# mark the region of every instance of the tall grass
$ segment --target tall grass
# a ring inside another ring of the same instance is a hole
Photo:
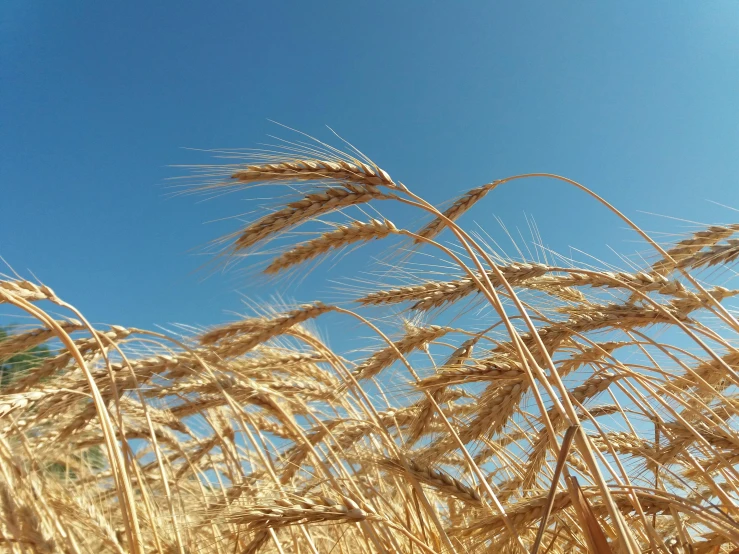
[[[519,175],[474,188],[442,212],[360,154],[349,155],[320,143],[288,147],[251,165],[195,167],[202,191],[215,194],[259,186],[290,187],[295,199],[267,212],[219,243],[221,254],[270,275],[300,275],[325,258],[385,240],[397,271],[388,273],[389,285],[344,287],[358,294],[338,302],[261,308],[256,315],[182,337],[119,327],[98,330],[51,288],[25,281],[0,281],[0,302],[39,322],[0,341],[3,360],[45,343],[54,354],[6,380],[0,400],[0,550],[11,552],[253,553],[488,552],[730,552],[739,546],[739,437],[736,426],[739,355],[736,339],[739,323],[725,302],[737,292],[711,283],[724,278],[739,255],[738,225],[713,226],[667,247],[661,246],[614,208],[578,183],[553,175]],[[650,264],[627,271],[509,259],[456,221],[501,186],[531,176],[555,178],[588,194],[634,229],[653,251]],[[366,350],[357,351],[343,336],[324,339],[322,320],[367,339]],[[403,204],[409,224],[366,215],[389,203]],[[426,279],[422,266],[435,259],[437,278]]]

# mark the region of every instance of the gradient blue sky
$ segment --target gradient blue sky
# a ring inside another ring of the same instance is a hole
[[[274,119],[325,139],[329,124],[392,174],[432,201],[441,201],[495,178],[532,171],[557,172],[587,184],[651,231],[687,231],[687,225],[644,213],[653,212],[705,223],[736,221],[738,214],[709,201],[739,208],[739,2],[729,1],[327,2],[39,2],[4,0],[0,12],[0,256],[27,278],[32,272],[95,321],[142,326],[174,322],[211,323],[228,318],[224,310],[240,308],[237,292],[259,297],[272,290],[238,274],[210,277],[198,269],[205,259],[190,251],[235,226],[204,222],[254,209],[246,194],[199,204],[194,197],[166,198],[165,178],[178,174],[168,164],[209,163],[208,156],[180,148],[254,147],[269,134],[287,135],[267,120]],[[518,225],[524,212],[535,218],[545,242],[561,252],[571,246],[604,256],[609,246],[622,250],[640,249],[623,230],[623,224],[582,194],[548,181],[513,184],[487,198],[464,221],[491,224],[493,214]],[[281,293],[305,301],[330,271],[324,268],[300,286],[279,285]]]

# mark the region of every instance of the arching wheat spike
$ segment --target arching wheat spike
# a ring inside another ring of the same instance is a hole
[[[550,438],[546,429],[542,429],[536,439],[525,470],[522,482],[523,487],[529,489],[534,486],[536,477],[545,461]],[[573,398],[582,403],[606,390],[615,380],[615,376],[608,374],[595,374],[572,391]],[[550,409],[548,416],[556,432],[562,432],[566,426],[565,422],[561,419],[559,412]]]
[[[729,239],[725,244],[715,245],[709,248],[707,251],[696,254],[681,261],[678,266],[682,268],[688,268],[697,269],[703,267],[711,267],[723,264],[728,264],[733,262],[739,258],[739,239]]]
[[[0,397],[0,417],[4,417],[13,411],[23,409],[42,399],[61,392],[53,389],[44,389],[35,391],[13,394],[7,394]]]
[[[433,390],[455,384],[467,384],[476,382],[497,381],[515,379],[519,380],[523,378],[524,372],[522,364],[513,358],[506,351],[511,345],[505,344],[500,347],[501,351],[490,357],[477,361],[472,365],[443,367],[435,374],[420,381],[417,385],[419,389]],[[607,342],[575,355],[573,355],[558,362],[558,372],[563,376],[567,375],[588,363],[596,362],[617,348],[629,344],[625,342]],[[548,332],[542,334],[548,343]],[[525,337],[529,343],[531,338]],[[545,327],[540,331],[546,331]]]
[[[455,280],[431,282],[413,286],[404,287],[371,293],[357,300],[362,305],[374,305],[393,304],[407,302],[415,302],[411,308],[424,311],[450,304],[462,299],[471,294],[481,291],[470,276]],[[547,273],[550,269],[543,264],[531,263],[514,263],[507,266],[502,266],[498,268],[511,285],[523,284]],[[493,271],[488,271],[487,275],[494,287],[500,286],[501,282]]]
[[[340,226],[333,231],[324,234],[317,238],[303,243],[284,253],[278,257],[263,271],[268,274],[274,274],[293,266],[315,258],[332,250],[357,242],[384,238],[393,233],[397,233],[397,228],[388,220],[381,221],[374,219],[367,223],[357,221],[347,226]]]
[[[361,508],[353,501],[345,497],[340,501],[334,501],[327,498],[319,499],[297,498],[293,500],[283,499],[274,500],[272,504],[260,505],[232,510],[223,516],[227,522],[247,526],[252,529],[275,528],[298,524],[320,523],[329,521],[340,522],[356,522],[377,516],[368,508]]]
[[[632,288],[644,292],[657,292],[661,294],[678,296],[686,290],[684,285],[678,281],[670,280],[659,274],[640,272],[635,273],[602,271],[598,272],[579,272],[576,268],[568,271],[568,275],[554,276],[548,276],[547,279],[552,279],[552,282],[565,286],[589,286],[595,288]]]
[[[300,352],[284,352],[279,350],[261,349],[256,357],[233,360],[230,364],[236,374],[245,377],[255,377],[265,372],[278,373],[289,375],[298,375],[315,379],[326,385],[336,386],[336,378],[328,371],[319,366],[317,362],[325,362],[325,356],[315,352],[304,353]]]
[[[494,380],[480,396],[479,409],[474,419],[460,431],[459,435],[466,443],[484,436],[494,437],[511,418],[520,405],[523,396],[530,388],[524,376],[509,379],[500,384]],[[606,390],[614,380],[616,376],[609,374],[595,374],[572,392],[574,398],[581,402]],[[431,448],[434,453],[448,449],[451,445],[447,438]],[[549,412],[550,416],[556,418],[555,412]]]
[[[600,451],[605,452],[609,452],[609,444],[615,451],[632,456],[638,456],[650,459],[655,458],[656,452],[653,443],[650,443],[643,438],[627,432],[610,432],[604,436],[598,435],[594,435],[590,437],[594,447]]]
[[[394,347],[389,346],[373,354],[364,362],[357,367],[354,372],[358,379],[367,379],[375,376],[394,362],[399,359],[398,352],[403,355],[408,354],[423,347],[429,343],[440,338],[453,329],[432,325],[427,327],[411,327],[407,333],[401,340],[394,342]]]
[[[629,343],[625,342],[611,341],[601,343],[579,352],[575,353],[561,362],[559,371],[564,374],[568,374],[585,365],[596,362],[611,354],[617,349],[628,345]]]
[[[23,353],[30,349],[56,337],[55,332],[49,329],[43,328],[39,328],[28,332],[11,335],[0,341],[0,362],[9,358],[16,354]],[[68,321],[57,321],[58,325],[66,332],[71,333],[85,328],[79,321],[73,320]]]
[[[569,315],[568,321],[561,327],[562,331],[586,332],[609,328],[621,328],[626,329],[646,326],[661,323],[673,323],[672,319],[661,310],[651,306],[636,307],[624,304],[611,303],[602,305],[569,306],[558,310]],[[665,306],[664,310],[671,313],[679,319],[684,319],[688,312],[699,307],[694,305],[685,305],[683,311],[679,311],[673,307]]]
[[[49,288],[43,285],[38,285],[29,281],[0,281],[0,303],[6,302],[5,293],[9,294],[25,300],[34,301],[48,300],[56,298],[54,292]]]
[[[462,215],[498,185],[501,181],[496,181],[471,190],[461,197],[456,200],[450,207],[442,213],[448,219],[454,221]],[[447,224],[442,218],[437,218],[420,230],[417,234],[425,238],[431,239],[440,233]],[[417,238],[416,242],[420,242]]]
[[[245,228],[235,242],[232,251],[237,252],[250,248],[269,237],[321,215],[351,206],[365,203],[374,200],[384,200],[394,198],[394,195],[383,192],[374,185],[362,185],[348,184],[343,187],[330,188],[323,191],[308,194],[301,200],[290,203],[285,207],[279,210],[259,219]]]
[[[519,378],[523,373],[522,365],[511,358],[499,356],[490,359],[478,360],[474,363],[469,365],[449,366],[445,365],[436,373],[419,381],[416,386],[420,390],[428,390],[432,391],[452,385],[499,379]]]
[[[692,237],[678,242],[676,245],[667,250],[668,255],[672,258],[677,266],[688,263],[691,258],[705,248],[711,248],[722,240],[726,239],[739,230],[739,224],[733,224],[726,226],[712,226],[707,229],[696,232]],[[652,268],[655,273],[662,274],[669,272],[674,265],[672,262],[663,259],[653,264]]]
[[[395,187],[395,183],[385,171],[378,167],[369,165],[358,161],[354,163],[342,160],[333,161],[317,160],[295,160],[286,162],[260,165],[250,165],[233,173],[231,178],[242,183],[270,182],[281,181],[324,181],[328,180],[363,185]]]
[[[699,383],[695,379],[694,374],[704,380],[710,385],[712,389],[711,393],[717,393],[730,385],[731,381],[730,377],[724,367],[725,364],[739,372],[739,351],[732,350],[720,358],[721,362],[714,360],[708,360],[701,363],[690,372],[685,372],[685,378],[688,383],[694,383],[694,386],[701,390]],[[702,395],[708,396],[707,391],[702,391]]]
[[[479,493],[474,489],[466,485],[443,471],[425,465],[411,459],[407,459],[407,469],[399,459],[391,458],[379,460],[377,463],[380,467],[401,475],[409,470],[418,481],[435,489],[443,494],[452,496],[470,504],[480,506],[481,502]]]
[[[619,272],[586,272],[576,269],[568,269],[565,275],[547,274],[555,269],[539,263],[515,263],[497,268],[511,285],[562,295],[564,299],[585,300],[580,296],[573,296],[570,287],[619,288],[632,288],[645,292],[656,292],[667,295],[679,296],[688,294],[687,290],[680,282],[668,279],[662,276],[649,274],[642,272],[633,273]],[[380,305],[413,302],[412,309],[424,311],[451,304],[468,296],[480,292],[477,286],[471,278],[465,277],[460,279],[445,281],[436,281],[370,293],[357,300],[362,305]],[[487,276],[493,285],[499,288],[502,284],[493,271],[488,271]]]
[[[264,351],[258,351],[256,357],[240,360],[236,363],[239,373],[247,373],[266,369],[271,370],[277,370],[282,367],[290,368],[291,366],[306,363],[313,363],[326,360],[324,356],[316,352],[286,352],[278,350],[265,349]]]
[[[320,301],[312,304],[305,305],[298,309],[269,320],[263,320],[261,325],[254,326],[249,333],[243,336],[235,336],[232,340],[221,344],[218,350],[218,354],[226,358],[236,357],[244,354],[260,344],[264,343],[275,337],[283,334],[292,327],[306,321],[317,317],[334,309],[332,306],[323,305]],[[214,336],[218,334],[216,329]]]
[[[411,425],[408,431],[407,442],[408,446],[412,446],[419,440],[426,430],[435,419],[436,412],[433,403],[428,397],[424,397],[417,402],[419,406],[419,417]],[[442,368],[458,368],[462,367],[467,359],[471,358],[475,346],[482,337],[473,337],[462,344],[456,349],[452,353],[445,361]],[[445,394],[445,387],[435,387],[430,393],[432,398],[437,404],[441,405]],[[416,386],[422,390],[421,380]]]
[[[75,359],[67,349],[62,349],[60,353],[54,357],[46,359],[31,371],[21,374],[8,386],[9,392],[20,392],[35,386],[42,381],[68,366]],[[114,325],[106,332],[97,332],[99,338],[91,337],[80,338],[74,341],[76,347],[83,356],[88,359],[99,353],[101,342],[105,349],[129,336],[137,330]],[[87,386],[85,379],[81,379],[84,387]]]
[[[271,318],[265,317],[250,318],[218,327],[200,335],[199,340],[202,345],[211,345],[233,337],[257,334],[271,328],[278,327],[288,328],[313,318],[331,309],[320,302],[310,303],[288,312]]]
[[[723,287],[715,287],[703,293],[695,293],[688,291],[680,298],[673,299],[669,304],[669,308],[681,319],[687,318],[690,313],[710,305],[710,301],[709,297],[719,302],[739,294],[739,290],[730,290]]]
[[[508,507],[507,511],[509,517],[516,529],[535,521],[541,518],[547,503],[548,497],[543,494],[536,497]],[[481,517],[475,522],[468,526],[451,530],[452,535],[456,537],[473,537],[485,534],[494,535],[506,529],[503,517],[499,515]],[[571,498],[567,490],[556,494],[552,508],[552,513],[556,513],[568,507],[571,503]]]

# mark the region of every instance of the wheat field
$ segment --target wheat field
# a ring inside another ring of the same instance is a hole
[[[185,327],[173,333],[121,327],[97,328],[47,284],[10,278],[0,281],[0,304],[24,323],[0,341],[0,363],[43,347],[46,354],[16,371],[6,363],[0,393],[0,548],[4,552],[289,554],[530,552],[539,554],[647,552],[703,554],[739,551],[739,437],[735,418],[739,410],[739,324],[730,305],[736,291],[726,287],[739,257],[739,224],[710,226],[669,244],[658,244],[618,210],[579,183],[551,174],[509,176],[472,189],[441,209],[433,206],[353,148],[348,153],[318,142],[234,160],[234,164],[191,167],[189,191],[215,195],[269,189],[280,202],[215,244],[218,263],[236,262],[275,281],[302,278],[321,262],[351,254],[371,242],[392,252],[401,269],[371,280],[360,266],[340,301],[252,306],[252,313],[216,328]],[[496,189],[532,177],[552,179],[590,195],[601,211],[616,213],[650,251],[642,265],[621,269],[590,264],[512,259],[457,220],[483,206]],[[360,347],[325,333],[322,321],[337,322],[364,344]],[[390,222],[378,213],[391,203],[404,220]]]

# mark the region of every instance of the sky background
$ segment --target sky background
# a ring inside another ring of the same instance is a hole
[[[170,165],[212,163],[208,155],[183,148],[257,147],[272,134],[295,138],[268,120],[275,120],[323,139],[332,139],[327,125],[360,148],[388,172],[431,201],[440,202],[493,179],[528,172],[556,172],[586,184],[656,235],[694,230],[695,226],[651,214],[666,215],[706,224],[738,221],[739,213],[714,202],[739,209],[739,1],[726,1],[330,2],[36,2],[5,0],[0,10],[0,256],[24,277],[36,276],[94,321],[145,327],[174,322],[208,324],[230,319],[227,310],[241,310],[241,295],[260,299],[273,292],[301,301],[313,300],[335,276],[332,266],[323,266],[301,282],[262,283],[240,271],[219,275],[199,268],[208,260],[197,249],[238,226],[235,221],[206,222],[254,210],[260,205],[249,192],[202,203],[194,196],[170,197],[167,178],[183,174]],[[525,226],[524,214],[535,220],[545,244],[562,253],[572,247],[606,258],[610,247],[622,251],[645,250],[614,216],[583,194],[551,180],[514,183],[493,193],[464,218],[464,224],[496,228],[495,215],[511,226]],[[389,210],[395,220],[413,221],[401,211]]]

